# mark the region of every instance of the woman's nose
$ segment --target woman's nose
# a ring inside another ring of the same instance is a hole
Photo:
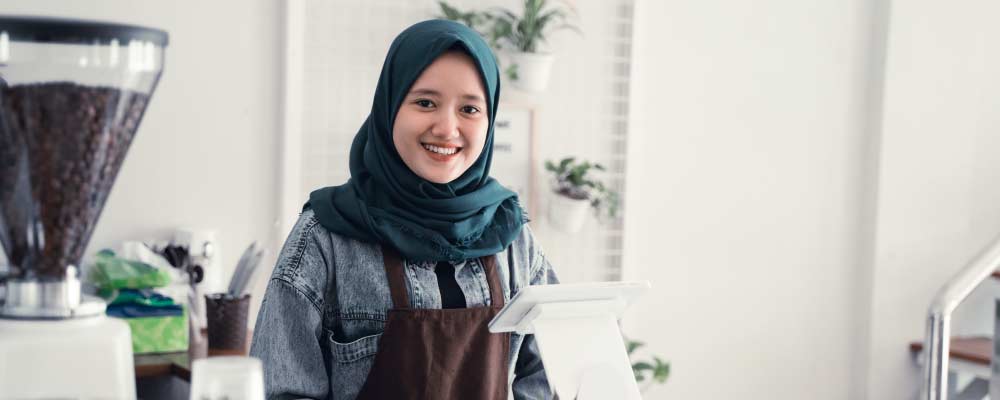
[[[452,112],[439,112],[432,128],[432,134],[435,136],[448,138],[458,136],[458,118]]]

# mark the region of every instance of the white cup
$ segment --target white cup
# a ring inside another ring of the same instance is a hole
[[[223,356],[195,359],[192,365],[192,376],[190,396],[190,400],[264,400],[263,376],[261,360],[253,357],[239,356]]]

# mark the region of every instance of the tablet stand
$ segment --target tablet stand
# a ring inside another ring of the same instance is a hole
[[[515,331],[520,334],[534,334],[550,386],[561,399],[596,400],[616,399],[633,400],[641,399],[617,320],[626,306],[625,300],[618,299],[559,302],[536,304],[528,314],[519,322]]]

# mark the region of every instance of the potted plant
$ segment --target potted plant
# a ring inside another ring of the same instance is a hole
[[[589,174],[591,170],[605,171],[604,167],[600,164],[587,161],[576,162],[575,157],[566,157],[557,164],[548,159],[545,164],[547,170],[553,173],[554,177],[553,189],[555,194],[549,204],[549,218],[554,227],[567,232],[578,232],[584,224],[588,206],[592,208],[597,216],[607,215],[612,218],[616,216],[619,203],[617,192],[609,189],[601,181],[593,179]]]
[[[626,339],[627,353],[632,364],[632,368],[636,382],[642,385],[639,391],[644,392],[655,383],[662,384],[666,382],[670,372],[670,364],[664,361],[659,357],[654,355],[651,360],[635,360],[632,355],[638,348],[644,346],[642,342]]]
[[[514,87],[528,91],[541,91],[546,88],[554,57],[551,53],[543,51],[542,45],[546,43],[546,36],[558,30],[567,29],[580,33],[579,29],[568,21],[569,17],[575,15],[575,9],[566,3],[566,7],[555,6],[549,7],[548,0],[525,0],[523,13],[519,16],[508,9],[497,9],[487,15],[492,21],[488,35],[496,47],[506,53],[510,65],[505,69]]]
[[[529,91],[542,91],[546,88],[554,56],[550,53],[543,51],[542,44],[546,43],[546,35],[558,30],[567,29],[580,33],[580,29],[568,22],[569,16],[575,16],[575,9],[565,2],[565,7],[557,6],[550,7],[548,0],[525,0],[523,13],[519,16],[511,10],[500,8],[483,12],[463,12],[442,1],[438,2],[443,14],[438,17],[462,22],[479,32],[489,41],[490,45],[506,56],[509,65],[504,69],[513,86],[519,89]]]

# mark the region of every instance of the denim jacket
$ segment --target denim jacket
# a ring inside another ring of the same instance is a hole
[[[306,398],[340,400],[355,399],[372,366],[388,311],[392,306],[380,246],[355,240],[330,232],[321,226],[310,209],[302,213],[283,246],[267,288],[256,322],[250,354],[263,362],[266,398],[271,399]],[[531,230],[525,225],[520,235],[506,251],[497,255],[498,272],[505,299],[510,299],[522,286],[558,283],[555,273],[532,236]],[[512,334],[508,367],[509,399],[551,399],[552,395],[533,335]],[[441,308],[441,301],[433,262],[404,262],[411,308]],[[482,307],[490,304],[489,288],[482,263],[476,258],[455,265],[456,279],[464,294],[468,307]]]

